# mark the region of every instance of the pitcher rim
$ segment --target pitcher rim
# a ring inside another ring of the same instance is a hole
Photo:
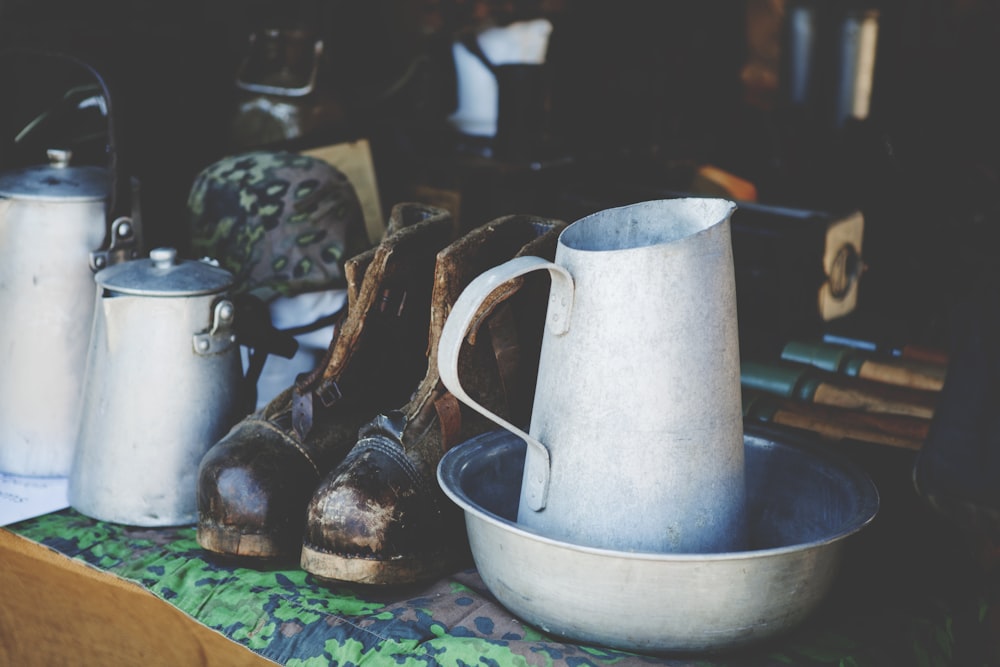
[[[580,252],[609,252],[635,250],[674,243],[700,235],[728,221],[738,206],[734,201],[725,198],[692,196],[688,197],[642,201],[601,210],[580,218],[565,228],[559,235],[559,245],[569,250]],[[652,209],[655,215],[674,214],[670,225],[662,225],[651,233],[643,236],[625,234],[612,237],[606,234],[599,234],[602,244],[598,247],[593,241],[596,234],[590,233],[590,228],[616,219],[641,224],[643,220],[631,219],[627,217],[629,213],[641,209]],[[690,214],[691,209],[702,209],[699,219],[694,219]],[[688,212],[688,217],[677,216],[681,212]]]

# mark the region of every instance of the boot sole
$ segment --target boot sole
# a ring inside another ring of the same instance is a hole
[[[304,544],[301,551],[301,567],[307,572],[321,579],[362,584],[389,585],[408,584],[432,579],[459,568],[465,561],[466,554],[451,551],[415,556],[394,556],[374,558],[328,552]]]
[[[199,522],[196,533],[197,542],[203,549],[220,555],[275,560],[280,560],[294,558],[295,554],[290,552],[287,547],[282,549],[280,542],[269,535],[243,532],[236,527]]]

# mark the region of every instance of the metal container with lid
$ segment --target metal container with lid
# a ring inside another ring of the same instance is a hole
[[[98,272],[95,315],[88,358],[77,448],[69,482],[69,503],[83,514],[106,521],[141,526],[184,525],[196,519],[196,473],[203,454],[243,415],[242,366],[234,325],[238,313],[228,293],[235,280],[230,272],[203,261],[180,260],[172,247],[151,250],[149,258],[120,263]]]
[[[113,179],[109,170],[98,166],[71,166],[69,151],[49,150],[49,164],[28,167],[0,174],[0,321],[0,365],[5,370],[0,376],[0,472],[38,476],[63,476],[69,473],[78,423],[81,389],[93,312],[93,269],[131,255],[141,242],[137,185],[123,205],[129,205],[129,216],[110,211],[108,205]]]

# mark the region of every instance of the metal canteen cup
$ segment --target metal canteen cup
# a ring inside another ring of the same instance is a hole
[[[101,520],[140,526],[184,525],[196,521],[196,485],[198,464],[209,447],[222,437],[241,415],[242,361],[233,328],[237,314],[227,292],[235,279],[229,272],[202,261],[178,260],[172,248],[158,248],[150,252],[150,258],[121,263],[96,273],[97,303],[86,373],[85,393],[76,452],[69,480],[69,504],[83,514]]]
[[[142,243],[137,184],[120,169],[115,158],[118,143],[110,122],[113,111],[107,89],[103,88],[109,122],[109,149],[111,166],[71,165],[69,151],[49,151],[50,163],[0,173],[0,369],[0,472],[33,476],[66,476],[70,471],[78,426],[81,392],[93,314],[94,269],[132,257]],[[73,61],[91,72],[104,87],[99,75],[86,64]]]
[[[736,206],[727,200],[692,198],[647,202],[602,211],[571,224],[561,233],[554,263],[535,257],[515,258],[477,277],[460,296],[445,323],[439,346],[439,373],[444,384],[458,399],[528,442],[517,523],[543,536],[575,544],[624,551],[691,553],[727,552],[746,548],[744,455],[734,271],[729,219]],[[529,435],[476,403],[462,388],[458,374],[458,354],[464,336],[491,293],[506,281],[534,270],[548,270],[552,279]]]

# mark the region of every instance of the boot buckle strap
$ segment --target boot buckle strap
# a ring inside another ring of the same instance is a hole
[[[328,408],[341,399],[343,395],[338,383],[334,379],[329,379],[320,384],[313,392],[316,398],[321,402],[324,407]]]
[[[292,425],[294,430],[299,437],[304,439],[312,428],[314,416],[314,410],[317,400],[323,408],[329,408],[341,399],[343,395],[338,383],[332,378],[323,382],[318,386],[310,390],[302,390],[297,385],[293,391],[292,402]]]
[[[441,450],[442,454],[450,449],[460,441],[462,421],[461,407],[458,399],[448,391],[434,402],[434,407],[436,412],[441,433]]]
[[[304,439],[312,428],[313,414],[313,395],[311,391],[301,392],[297,386],[293,391],[291,416],[292,418],[292,427],[296,434],[300,439]]]

